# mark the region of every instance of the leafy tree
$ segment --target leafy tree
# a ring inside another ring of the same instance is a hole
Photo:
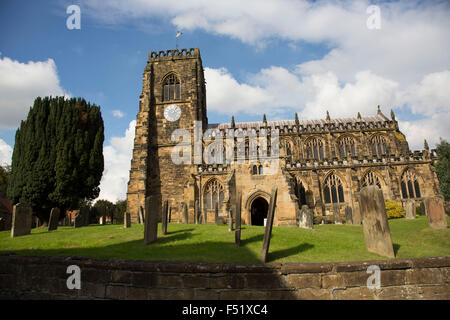
[[[96,202],[92,208],[93,214],[93,215],[97,217],[97,221],[104,213],[105,215],[111,217],[111,213],[112,213],[115,207],[115,205],[111,202],[107,200],[101,199],[97,201]]]
[[[435,165],[436,173],[437,174],[440,186],[440,192],[444,197],[446,201],[450,201],[450,144],[445,140],[441,139],[439,144],[436,145],[436,149],[438,156],[438,160]]]
[[[60,207],[64,213],[66,209],[76,209],[81,199],[93,200],[99,195],[99,185],[104,167],[103,151],[104,129],[100,108],[87,102],[81,98],[47,97],[43,98],[37,97],[29,111],[26,121],[22,121],[16,134],[7,194],[12,203],[25,203],[31,206],[41,220],[48,221],[50,211],[52,207]]]
[[[0,166],[0,197],[6,197],[6,192],[8,183],[8,179],[10,172],[10,166],[6,166],[4,167]]]
[[[115,206],[118,210],[117,211],[117,216],[114,217],[114,220],[117,220],[117,222],[121,222],[123,223],[126,210],[126,200],[118,200],[117,202],[116,200]]]

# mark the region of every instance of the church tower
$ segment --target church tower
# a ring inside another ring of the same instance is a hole
[[[201,121],[203,129],[207,127],[206,103],[206,92],[203,67],[198,47],[193,49],[171,50],[149,53],[149,58],[143,74],[143,88],[139,100],[139,111],[137,115],[134,145],[127,195],[127,210],[131,215],[132,222],[137,222],[139,205],[145,208],[145,198],[150,195],[156,195],[160,208],[163,201],[168,200],[171,208],[179,208],[184,200],[184,193],[189,183],[194,166],[187,164],[174,165],[171,155],[174,147],[180,141],[171,141],[171,136],[175,129],[187,129],[191,134],[191,141],[194,141],[193,127],[195,121]],[[193,211],[192,204],[188,204]]]

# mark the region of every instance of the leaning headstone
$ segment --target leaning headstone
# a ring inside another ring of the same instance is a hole
[[[345,216],[346,224],[353,224],[353,220],[352,207],[348,206],[346,206],[345,209]]]
[[[413,200],[409,200],[406,202],[405,209],[405,218],[408,219],[415,219],[416,217],[416,210],[415,201]]]
[[[140,224],[144,224],[145,223],[144,210],[142,206],[139,206],[138,212],[138,216],[140,221],[139,222]]]
[[[242,195],[241,191],[239,191],[237,197],[236,210],[235,233],[235,244],[236,246],[240,246],[241,232],[241,209]]]
[[[19,203],[13,206],[13,211],[11,233],[11,237],[15,237],[29,234],[31,233],[32,215],[32,209],[27,205]]]
[[[152,195],[145,199],[145,215],[144,222],[145,220],[144,227],[144,244],[146,245],[151,243],[157,240],[158,216],[158,205],[156,196]]]
[[[183,202],[183,217],[184,221],[182,221],[186,224],[188,224],[189,220],[188,219],[188,209],[187,204]]]
[[[60,211],[59,208],[52,208],[50,214],[50,216],[48,226],[48,231],[56,230],[57,229],[60,215]]]
[[[335,203],[334,203],[332,207],[334,218],[334,223],[337,224],[342,224],[340,213],[340,208],[339,204]]]
[[[434,229],[443,229],[447,228],[447,224],[444,205],[444,201],[443,197],[437,196],[433,197],[429,197],[424,200],[425,204],[425,208],[428,218],[429,226]]]
[[[232,212],[231,208],[228,212],[228,230],[229,232],[233,231],[233,221],[232,216]]]
[[[74,227],[77,228],[84,226],[84,219],[82,215],[81,210],[79,210],[74,219]]]
[[[313,212],[307,205],[303,205],[300,211],[299,218],[299,227],[308,229],[312,229],[313,227]]]
[[[205,224],[207,224],[207,209],[206,207],[202,208],[204,209],[203,212],[203,217],[202,217],[203,219],[202,223]]]
[[[268,214],[263,243],[261,256],[261,260],[264,264],[266,261],[269,249],[271,236],[274,217],[275,209],[276,209],[277,193],[277,187],[274,187],[272,190],[270,201]]]
[[[216,225],[219,224],[219,219],[218,210],[218,206],[216,203],[215,208],[214,217],[215,221],[214,221]]]
[[[195,200],[194,209],[194,223],[197,224],[199,223],[199,211],[198,200]]]
[[[364,235],[367,250],[393,259],[395,257],[386,211],[384,199],[382,191],[376,186],[371,185],[361,189],[360,195],[361,199],[360,204]]]
[[[162,234],[165,235],[167,234],[167,228],[168,210],[168,200],[165,200],[164,203],[161,216],[162,220],[161,226]]]
[[[124,223],[124,228],[130,228],[131,226],[131,216],[129,212],[125,212]]]

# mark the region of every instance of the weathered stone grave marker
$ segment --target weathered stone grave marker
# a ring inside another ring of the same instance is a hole
[[[50,216],[48,226],[48,231],[56,230],[57,229],[60,215],[60,211],[59,208],[52,208],[50,214]]]
[[[189,223],[188,210],[187,204],[184,201],[183,203],[183,215],[184,223],[187,224]]]
[[[332,207],[334,218],[334,223],[337,224],[342,224],[342,222],[340,214],[340,205],[336,203],[334,203]]]
[[[32,217],[32,209],[28,206],[24,204],[19,203],[13,206],[13,212],[11,228],[11,237],[23,236],[31,233]]]
[[[235,223],[236,227],[235,232],[235,244],[236,246],[240,246],[241,232],[241,207],[242,197],[242,193],[243,192],[239,191],[237,196],[236,209],[236,219]]]
[[[413,200],[408,200],[405,205],[405,218],[408,219],[415,219],[416,217],[416,210],[415,201]]]
[[[145,199],[145,215],[144,222],[145,220],[144,229],[144,244],[146,245],[151,243],[157,240],[158,216],[158,205],[156,196],[152,195]]]
[[[348,206],[346,206],[345,209],[345,216],[346,224],[353,224],[353,220],[352,207]]]
[[[139,224],[144,224],[145,222],[145,216],[144,218],[145,213],[144,212],[144,208],[141,206],[139,206],[138,212]]]
[[[277,195],[277,187],[274,187],[271,194],[268,215],[267,220],[264,237],[262,249],[261,260],[264,264],[266,261],[269,249],[271,236],[274,217],[276,207]]]
[[[307,205],[303,205],[301,208],[299,215],[299,225],[297,225],[301,228],[312,229],[313,227],[313,212]]]
[[[228,212],[228,230],[229,232],[233,231],[233,222],[232,211],[231,208]]]
[[[386,213],[384,198],[381,190],[377,186],[371,185],[361,189],[360,195],[361,217],[362,217],[364,236],[367,250],[393,259],[395,256],[393,248],[389,225]]]
[[[124,228],[130,228],[131,226],[131,216],[129,212],[125,212],[124,221]]]
[[[162,234],[165,235],[167,234],[167,228],[168,210],[168,200],[165,200],[163,205],[161,217],[162,221],[161,226]]]
[[[425,205],[425,209],[428,218],[429,226],[434,229],[443,229],[447,228],[446,213],[445,215],[444,201],[443,197],[439,196],[429,197],[424,199]]]

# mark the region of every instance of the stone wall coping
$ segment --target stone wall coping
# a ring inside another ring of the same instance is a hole
[[[422,258],[408,258],[385,260],[357,261],[347,262],[303,263],[269,263],[265,264],[257,263],[224,263],[202,262],[168,261],[131,260],[115,259],[99,259],[87,257],[73,256],[39,256],[19,255],[8,253],[0,253],[0,264],[9,263],[20,265],[24,263],[29,264],[48,264],[77,265],[81,268],[89,268],[111,270],[119,270],[149,272],[180,273],[255,273],[290,274],[342,272],[366,271],[368,266],[373,265],[379,266],[381,270],[387,270],[421,268],[431,268],[450,267],[450,256],[446,256]]]

